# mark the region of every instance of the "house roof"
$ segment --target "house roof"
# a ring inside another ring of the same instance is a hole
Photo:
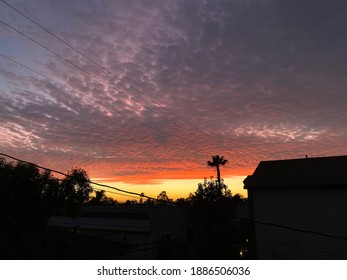
[[[299,159],[278,160],[270,161],[261,161],[253,174],[247,177],[244,181],[244,188],[246,189],[262,187],[312,187],[335,186],[343,186],[347,187],[347,156],[333,156],[331,157],[303,158]]]

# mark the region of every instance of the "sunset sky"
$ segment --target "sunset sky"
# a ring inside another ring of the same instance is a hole
[[[85,169],[93,180],[155,197],[164,189],[171,198],[188,196],[205,177],[215,176],[215,171],[206,165],[213,155],[223,155],[230,162],[221,169],[222,176],[233,193],[244,192],[242,180],[254,171],[260,160],[296,158],[347,154],[347,1],[305,0],[220,0],[136,1],[7,0],[0,5],[0,152],[64,172],[76,166]],[[46,31],[23,16],[23,14],[42,26]],[[128,198],[116,196],[120,200]]]

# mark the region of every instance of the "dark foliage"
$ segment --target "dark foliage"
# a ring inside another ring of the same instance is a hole
[[[70,215],[75,215],[82,204],[88,197],[91,189],[87,174],[81,169],[72,169],[67,177],[61,180],[54,178],[49,171],[40,172],[39,168],[33,165],[18,162],[17,164],[9,163],[0,158],[0,258],[5,259],[32,258],[35,254],[42,237],[46,230],[48,221],[53,211],[62,210],[67,211]]]
[[[101,191],[95,191],[95,196],[91,198],[90,199],[89,201],[84,204],[88,205],[95,205],[110,206],[117,205],[118,203],[117,201],[111,198],[106,196],[104,190],[99,190]]]
[[[205,179],[203,183],[199,183],[196,192],[190,195],[188,201],[195,211],[201,226],[201,239],[199,242],[202,246],[197,246],[198,250],[196,253],[197,258],[206,259],[240,259],[240,250],[247,251],[244,244],[249,238],[250,229],[248,223],[238,219],[238,210],[247,208],[247,201],[238,194],[234,195],[231,192],[221,179],[219,183],[218,180],[209,180]]]

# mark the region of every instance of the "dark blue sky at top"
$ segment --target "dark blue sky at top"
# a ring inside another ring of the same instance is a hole
[[[146,174],[169,179],[174,173],[201,169],[212,154],[222,154],[230,160],[229,174],[238,174],[255,167],[260,160],[297,157],[307,154],[314,156],[345,154],[347,135],[347,78],[347,2],[341,1],[307,0],[170,1],[7,1],[9,3],[109,70],[107,73],[42,30],[0,1],[0,19],[92,74],[88,75],[0,22],[0,53],[28,66],[60,83],[56,83],[0,57],[0,133],[5,136],[0,141],[0,151],[64,168],[79,164],[103,176],[114,176],[125,181],[131,177]]]

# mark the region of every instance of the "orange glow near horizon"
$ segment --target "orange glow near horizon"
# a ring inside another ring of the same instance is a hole
[[[174,179],[162,180],[155,182],[151,184],[135,184],[120,182],[115,181],[109,178],[92,178],[93,181],[98,182],[114,187],[132,192],[139,193],[143,193],[148,196],[156,198],[160,192],[165,191],[170,199],[175,200],[179,198],[187,198],[190,193],[194,193],[199,183],[203,182],[204,179]],[[245,176],[233,176],[224,179],[226,184],[233,194],[238,193],[247,198],[247,191],[243,189],[243,181],[245,178]],[[120,202],[123,202],[127,200],[140,199],[135,195],[128,196],[126,193],[122,193],[115,190],[113,190],[96,186],[94,187],[98,189],[102,189],[106,191],[106,195],[115,199]]]
[[[168,197],[174,200],[181,198],[188,198],[189,194],[195,192],[199,183],[203,183],[204,179],[216,178],[216,169],[204,165],[198,166],[189,170],[186,169],[180,170],[178,164],[171,163],[172,170],[165,170],[156,168],[150,169],[148,173],[118,176],[98,176],[97,166],[93,168],[89,167],[87,170],[94,170],[90,176],[92,181],[103,184],[123,190],[136,193],[143,193],[147,196],[156,198],[161,191],[166,191]],[[243,180],[254,171],[254,166],[248,169],[242,168],[236,168],[226,165],[221,168],[221,174],[224,181],[233,195],[238,193],[247,198],[247,191],[243,189]],[[106,195],[115,199],[121,203],[127,200],[140,199],[140,197],[135,195],[131,195],[107,188],[93,186],[97,189],[102,189],[106,191]],[[108,173],[109,167],[104,166],[103,174]]]

